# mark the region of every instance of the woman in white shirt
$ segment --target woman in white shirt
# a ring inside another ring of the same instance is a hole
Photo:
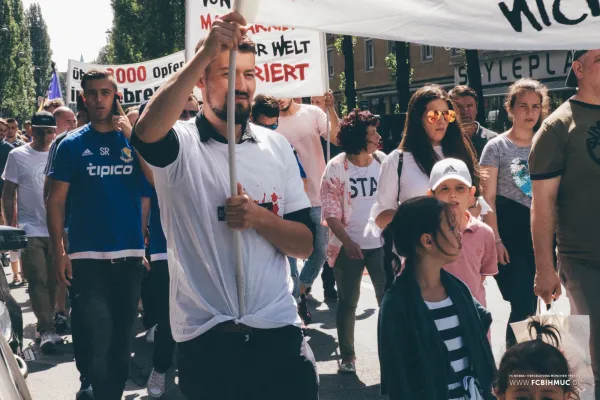
[[[402,142],[398,148],[388,155],[382,164],[376,201],[371,211],[370,229],[377,234],[389,224],[400,203],[408,199],[426,194],[429,187],[429,176],[434,164],[438,161],[447,157],[457,158],[466,163],[474,179],[474,185],[479,188],[479,177],[477,161],[473,146],[461,129],[454,106],[446,91],[437,85],[428,85],[418,90],[411,98],[408,108]],[[398,165],[401,156],[403,160],[400,177]]]
[[[385,155],[377,150],[381,138],[377,131],[378,118],[367,111],[353,110],[341,121],[338,139],[344,152],[333,158],[328,164],[321,183],[322,219],[326,221],[330,229],[329,242],[327,253],[329,265],[333,267],[339,298],[336,319],[341,357],[340,372],[355,373],[354,329],[356,309],[360,294],[360,284],[366,266],[372,281],[378,302],[382,299],[385,289],[386,279],[383,263],[382,239],[371,234],[363,235],[369,216],[369,212],[375,201],[381,164]]]

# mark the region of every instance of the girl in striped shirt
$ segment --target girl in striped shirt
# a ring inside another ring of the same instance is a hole
[[[457,217],[450,206],[432,197],[418,197],[402,202],[389,227],[396,251],[405,259],[405,269],[386,293],[382,302],[379,318],[379,350],[383,392],[389,395],[391,400],[404,399],[436,400],[493,399],[492,382],[495,371],[495,364],[486,333],[491,323],[491,315],[473,297],[465,284],[441,268],[459,258],[461,246],[461,235]]]

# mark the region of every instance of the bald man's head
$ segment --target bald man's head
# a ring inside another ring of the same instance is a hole
[[[77,120],[75,115],[71,109],[65,106],[60,107],[56,108],[53,114],[55,118],[57,126],[56,134],[60,134],[74,129],[77,127]]]

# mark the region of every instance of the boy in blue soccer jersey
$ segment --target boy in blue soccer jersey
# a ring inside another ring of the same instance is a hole
[[[79,337],[88,344],[75,355],[79,364],[83,364],[88,378],[82,385],[78,396],[90,396],[90,383],[96,399],[114,399],[121,398],[128,374],[131,341],[140,293],[140,285],[143,274],[144,243],[142,229],[141,197],[144,181],[139,159],[129,141],[131,126],[126,116],[119,113],[116,79],[107,71],[92,70],[84,75],[81,82],[84,100],[90,122],[67,137],[58,146],[52,168],[47,175],[53,180],[47,200],[48,223],[52,245],[57,258],[55,265],[59,278],[75,293],[72,304],[74,324],[81,329]],[[67,193],[71,200],[68,250],[63,247],[62,237]]]

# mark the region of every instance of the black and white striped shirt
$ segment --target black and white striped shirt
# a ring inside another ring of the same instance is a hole
[[[449,297],[444,300],[439,302],[425,302],[435,322],[437,328],[448,350],[449,358],[452,367],[455,373],[451,383],[448,384],[449,394],[449,400],[461,400],[465,398],[465,390],[463,384],[464,377],[470,375],[470,361],[467,348],[464,344],[460,328],[460,324],[455,307]]]

